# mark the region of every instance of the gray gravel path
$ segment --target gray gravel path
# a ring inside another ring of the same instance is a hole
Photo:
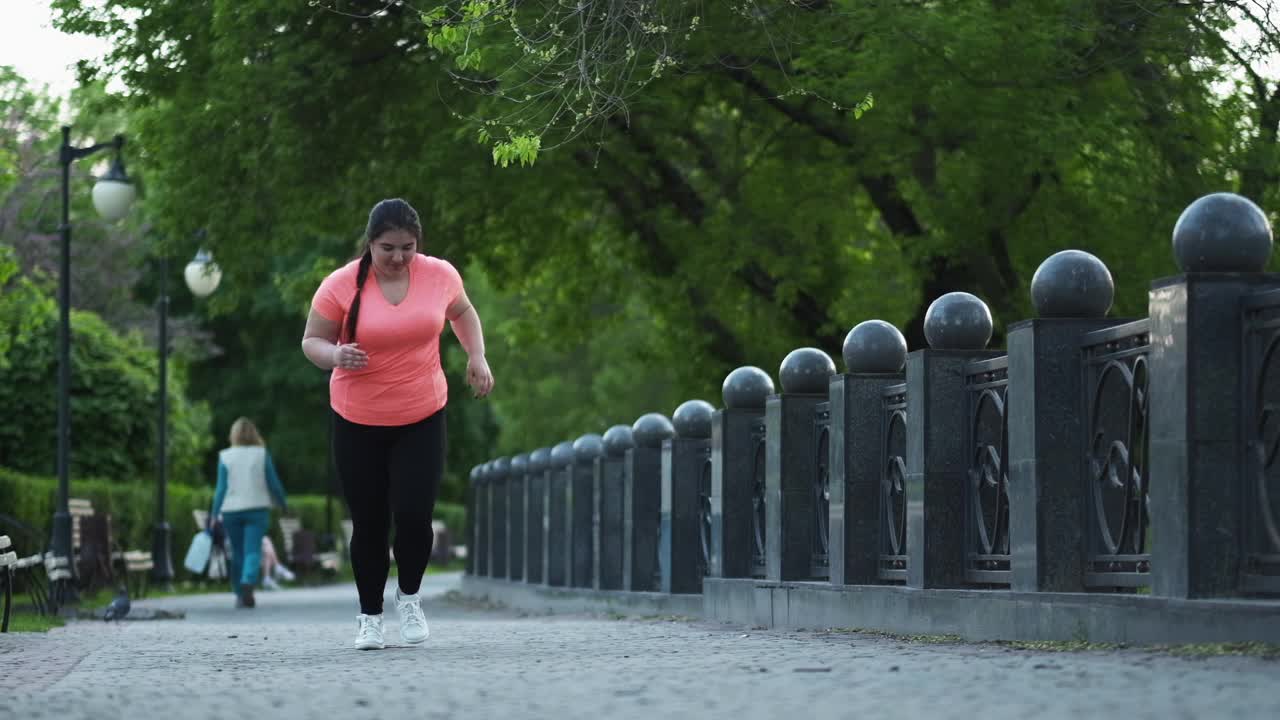
[[[1024,651],[991,644],[928,644],[865,634],[765,631],[702,622],[574,616],[533,617],[451,601],[445,594],[459,585],[457,575],[430,576],[423,589],[433,637],[423,646],[362,653],[352,649],[356,612],[354,587],[342,586],[260,594],[257,610],[233,610],[230,594],[143,601],[138,606],[185,610],[186,620],[114,623],[78,622],[45,634],[0,634],[0,719],[277,718],[613,718],[710,717],[749,720],[756,718],[1052,718],[1280,718],[1280,662],[1244,657],[1185,658],[1139,650],[1062,653]],[[399,637],[389,612],[388,640]]]

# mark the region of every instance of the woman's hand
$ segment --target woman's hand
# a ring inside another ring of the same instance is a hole
[[[485,397],[490,393],[494,385],[494,379],[484,355],[469,357],[467,368],[466,382],[473,390],[477,398]]]
[[[338,344],[334,346],[333,361],[334,367],[346,370],[357,370],[366,367],[368,363],[368,354],[359,348],[358,343],[351,343],[347,344]]]

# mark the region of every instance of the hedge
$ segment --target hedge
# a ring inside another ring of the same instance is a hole
[[[78,478],[72,478],[71,497],[91,500],[95,512],[111,514],[113,539],[121,548],[150,550],[155,502],[155,483],[113,481],[101,478]],[[47,538],[55,506],[57,483],[56,478],[35,476],[0,467],[0,513],[10,516],[34,529],[41,538]],[[172,484],[168,486],[167,517],[173,532],[173,563],[180,573],[181,558],[197,530],[192,514],[192,509],[208,509],[212,502],[213,488]],[[326,497],[322,495],[290,495],[289,500],[291,514],[301,519],[304,528],[317,532],[326,530]],[[436,504],[435,518],[446,524],[455,543],[465,536],[465,509],[457,504],[440,502]],[[332,503],[334,534],[341,534],[340,522],[345,516],[345,508],[341,498],[335,497]],[[272,522],[270,533],[278,547],[283,548],[278,523]],[[33,554],[37,549],[22,547],[23,537],[14,537],[19,554]],[[278,509],[272,513],[278,518]]]

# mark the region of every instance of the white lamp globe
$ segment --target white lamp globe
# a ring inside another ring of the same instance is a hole
[[[117,157],[108,173],[96,182],[92,191],[92,200],[95,208],[102,218],[110,222],[118,221],[127,214],[136,197],[136,188],[125,172],[122,161]]]
[[[186,265],[184,271],[184,278],[190,291],[197,297],[203,298],[208,296],[215,291],[221,281],[221,272],[217,264],[213,262],[211,254],[207,251],[202,249],[196,254],[195,258]]]

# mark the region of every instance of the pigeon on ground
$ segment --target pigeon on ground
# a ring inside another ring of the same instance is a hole
[[[130,610],[131,604],[127,588],[123,586],[119,586],[116,597],[107,605],[103,617],[104,621],[120,620],[127,616]]]

